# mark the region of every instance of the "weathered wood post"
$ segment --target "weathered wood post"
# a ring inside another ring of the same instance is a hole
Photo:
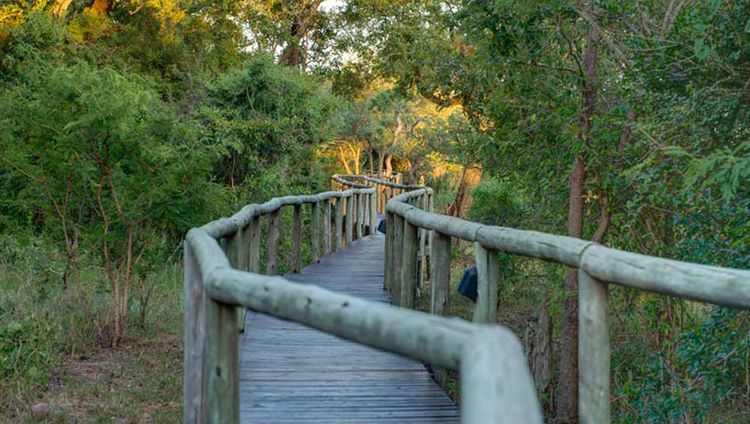
[[[579,268],[579,310],[578,314],[579,322],[579,384],[579,416],[581,424],[607,424],[611,422],[610,409],[610,350],[608,300],[608,283],[598,281],[583,270]]]
[[[261,216],[254,216],[248,226],[249,230],[249,257],[248,268],[249,272],[260,273],[260,257],[261,235],[260,227],[261,221]]]
[[[376,198],[377,194],[377,189],[373,189],[375,190],[369,196],[369,234],[374,236],[377,232],[377,224],[378,226],[377,217],[377,202]]]
[[[205,356],[203,365],[204,381],[204,417],[200,422],[215,424],[239,424],[239,356],[237,307],[224,304],[206,297],[206,335]]]
[[[386,212],[385,217],[386,223],[385,246],[384,269],[384,283],[383,288],[390,293],[393,282],[393,265],[394,267],[393,259],[394,243],[393,220],[393,214],[390,212]]]
[[[278,271],[277,266],[278,245],[279,241],[280,221],[281,217],[280,208],[270,213],[269,220],[266,251],[266,275],[276,275]]]
[[[316,202],[311,203],[311,243],[312,259],[314,263],[319,262],[320,256],[320,202],[316,201]]]
[[[350,191],[351,194],[346,198],[346,221],[345,219],[346,227],[346,232],[345,230],[346,238],[345,244],[350,245],[353,239],[354,221],[354,209],[355,205],[354,196],[353,192]]]
[[[246,233],[245,228],[240,228],[237,232],[226,238],[226,253],[230,264],[233,268],[241,270],[248,270],[246,257],[248,249],[245,235]],[[237,307],[238,331],[244,332],[244,321],[246,314],[246,309],[243,307]]]
[[[190,424],[201,422],[203,418],[204,403],[203,380],[203,357],[206,344],[205,321],[205,293],[200,269],[197,259],[189,243],[186,239],[183,244],[184,248],[184,349],[183,357],[184,397],[183,423]]]
[[[417,273],[418,237],[418,228],[410,223],[404,218],[402,249],[401,272],[401,287],[400,306],[411,309],[415,306],[417,282]]]
[[[357,194],[356,217],[356,235],[357,239],[361,239],[363,237],[364,233],[365,201],[366,197],[364,193],[361,192]]]
[[[379,199],[379,211],[384,214],[386,213],[386,206],[388,198],[387,197],[387,192],[386,194],[387,187],[384,185],[380,184],[378,185]]]
[[[401,306],[401,282],[402,278],[401,274],[403,255],[403,241],[404,219],[396,213],[393,213],[392,226],[387,229],[388,232],[393,232],[393,244],[391,262],[391,270],[392,274],[391,279],[391,293],[392,303],[397,306]]]
[[[417,284],[418,289],[422,289],[426,280],[427,271],[428,271],[426,262],[427,256],[427,244],[428,230],[419,227],[418,241],[419,245],[418,249],[419,255],[418,261]],[[423,210],[427,211],[427,192],[419,196],[419,203],[418,207]]]
[[[381,209],[381,204],[382,198],[381,189],[380,185],[376,182],[373,182],[373,187],[375,190],[374,196],[375,196],[374,200],[375,200],[376,213],[384,213]]]
[[[332,210],[332,200],[333,199],[329,198],[324,201],[324,205],[323,240],[324,255],[330,254],[332,250],[331,228]]]
[[[497,252],[484,248],[478,241],[475,245],[475,252],[477,271],[478,296],[474,312],[474,322],[481,323],[497,323],[497,295],[499,276],[499,270],[497,264]]]
[[[436,315],[446,315],[450,289],[451,251],[451,237],[437,232],[433,232],[431,249],[430,262],[431,293],[430,312]],[[443,388],[447,382],[447,372],[444,368],[433,367],[435,379]]]
[[[294,273],[298,273],[301,268],[301,248],[302,226],[302,205],[298,203],[294,205],[293,214],[292,244],[292,250],[291,271]]]
[[[438,232],[434,232],[433,237],[431,269],[430,273],[431,281],[431,313],[437,315],[445,315],[448,302],[448,298],[450,290],[451,244],[451,237]]]
[[[335,222],[335,251],[340,250],[343,246],[343,223],[344,203],[344,199],[342,195],[336,199]]]

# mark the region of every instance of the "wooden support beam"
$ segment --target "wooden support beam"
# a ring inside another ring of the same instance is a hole
[[[431,297],[430,308],[431,313],[437,315],[446,315],[448,312],[447,308],[448,304],[450,289],[451,249],[451,237],[435,232],[432,236],[433,240],[430,258]],[[433,366],[433,370],[435,379],[441,387],[445,388],[447,383],[447,371],[443,368]]]
[[[378,192],[376,191],[369,195],[369,234],[373,235],[377,234],[377,228],[378,224],[377,219],[377,202],[376,197]]]
[[[394,244],[394,232],[392,231],[393,225],[393,214],[387,212],[385,217],[386,223],[385,245],[384,258],[384,282],[383,289],[391,293],[391,288],[393,284],[393,268],[394,264],[393,260]]]
[[[206,344],[205,321],[205,309],[206,295],[204,290],[202,277],[196,255],[188,241],[183,242],[184,250],[184,341],[183,364],[184,389],[183,424],[194,424],[202,421],[204,405],[203,378],[203,361]]]
[[[230,264],[233,268],[245,271],[247,270],[247,259],[246,259],[248,248],[245,237],[246,233],[245,229],[240,228],[236,233],[225,238],[225,247],[228,260]],[[246,309],[240,306],[237,311],[238,326],[239,332],[244,332],[244,322],[246,314]]]
[[[418,229],[404,219],[402,248],[401,271],[401,285],[400,306],[414,310],[416,300],[417,280]]]
[[[431,281],[431,313],[437,315],[445,315],[447,312],[447,308],[450,289],[451,253],[451,237],[435,231],[433,238],[431,269],[430,273]]]
[[[418,259],[417,286],[418,290],[422,290],[427,274],[428,269],[427,268],[427,247],[428,230],[419,227],[418,234],[418,249],[419,255]],[[420,195],[418,207],[426,211],[427,207],[427,195],[426,194]]]
[[[328,199],[324,201],[323,233],[323,243],[324,255],[328,255],[333,251],[331,227],[332,213],[332,199]]]
[[[203,366],[204,380],[204,392],[205,406],[203,410],[205,416],[200,422],[215,424],[239,424],[239,378],[240,374],[239,363],[237,306],[224,304],[208,298],[206,302],[206,346]]]
[[[253,217],[248,227],[249,229],[249,255],[248,268],[249,272],[260,273],[260,258],[261,236],[261,231],[260,227],[261,223],[261,216]]]
[[[341,250],[344,244],[343,231],[343,225],[344,203],[345,201],[343,197],[336,198],[335,213],[335,251]]]
[[[356,195],[357,202],[356,203],[356,235],[357,239],[361,239],[364,235],[365,213],[365,202],[366,196],[361,193]]]
[[[608,300],[608,284],[597,280],[583,270],[579,270],[578,274],[579,288],[579,309],[578,313],[579,323],[579,385],[579,419],[582,424],[607,424],[611,422],[610,409],[610,350]]]
[[[320,256],[320,202],[315,202],[311,204],[311,243],[312,261],[315,263],[319,262]]]
[[[292,245],[291,271],[294,273],[298,273],[301,268],[301,248],[302,226],[302,207],[300,203],[294,206],[293,213]]]
[[[280,209],[277,209],[269,214],[269,220],[266,251],[266,275],[275,275],[278,273],[277,262],[280,227],[280,222],[281,218]]]
[[[497,255],[495,251],[486,249],[479,243],[475,243],[475,254],[477,270],[478,295],[474,313],[474,322],[481,323],[491,323],[493,324],[497,322],[497,296],[499,276],[499,271],[497,263]]]
[[[392,303],[397,306],[401,306],[401,283],[402,279],[401,272],[401,263],[403,259],[403,239],[404,219],[396,214],[392,214],[392,226],[386,230],[393,233],[393,242],[391,268],[391,295]]]
[[[354,233],[354,209],[355,205],[354,194],[353,194],[346,198],[346,221],[345,219],[346,227],[346,232],[345,230],[346,237],[345,242],[348,246],[352,242]]]

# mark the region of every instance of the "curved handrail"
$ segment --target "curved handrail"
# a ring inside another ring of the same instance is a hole
[[[450,274],[450,238],[474,242],[478,269],[478,298],[474,317],[477,322],[496,322],[498,272],[496,254],[500,251],[562,264],[579,269],[579,363],[586,365],[580,368],[579,397],[579,418],[584,423],[610,423],[609,394],[610,350],[608,316],[608,282],[697,301],[750,310],[750,271],[708,266],[649,256],[611,248],[587,240],[533,231],[486,225],[432,212],[432,190],[422,186],[400,186],[372,177],[347,175],[343,185],[351,179],[361,179],[373,186],[404,188],[404,192],[390,197],[385,208],[387,228],[385,287],[390,290],[396,304],[409,307],[414,304],[415,280],[421,284],[425,266],[425,239],[430,241],[432,308],[433,313],[441,313],[447,300]]]
[[[237,314],[247,308],[304,324],[359,343],[399,353],[416,359],[461,372],[463,407],[461,413],[463,423],[542,423],[541,411],[520,343],[512,333],[503,327],[472,324],[462,320],[440,317],[335,293],[321,288],[295,283],[283,278],[259,274],[260,217],[269,216],[268,255],[276,255],[281,207],[295,207],[293,239],[298,262],[301,233],[301,206],[311,205],[313,251],[320,240],[316,228],[320,220],[321,201],[324,211],[324,246],[330,242],[331,209],[335,204],[335,244],[337,248],[356,237],[361,236],[362,226],[367,225],[371,234],[375,232],[377,183],[368,179],[369,187],[335,175],[334,181],[352,188],[313,195],[279,197],[262,204],[248,205],[231,217],[218,219],[188,232],[185,242],[185,344],[184,377],[185,399],[184,422],[234,423],[239,421],[239,364],[237,338],[241,320]],[[276,262],[268,256],[267,267]]]
[[[454,217],[424,211],[407,201],[422,194],[417,190],[394,197],[387,205],[387,211],[402,217],[409,223],[416,226],[468,241],[477,242],[486,248],[550,261],[578,268],[603,281],[703,302],[745,309],[750,309],[750,271],[709,266],[644,255],[606,247],[597,243],[576,238],[526,230],[480,224]]]

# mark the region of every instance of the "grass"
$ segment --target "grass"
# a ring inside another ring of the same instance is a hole
[[[101,273],[89,264],[82,270],[79,285],[64,287],[61,282],[62,260],[53,248],[40,240],[27,240],[22,243],[3,237],[0,241],[0,382],[0,423],[99,423],[171,423],[181,421],[182,377],[182,293],[181,268],[176,265],[167,266],[151,275],[146,282],[152,286],[145,317],[140,316],[142,299],[136,291],[132,294],[130,323],[124,343],[117,349],[104,348],[100,335],[96,330],[93,314],[105,308],[107,296],[102,292]],[[85,298],[85,307],[79,303]]]

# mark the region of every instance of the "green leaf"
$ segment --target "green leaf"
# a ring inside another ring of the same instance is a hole
[[[701,60],[705,60],[709,55],[711,50],[710,45],[705,43],[704,39],[696,39],[694,43],[694,53],[697,58]]]

